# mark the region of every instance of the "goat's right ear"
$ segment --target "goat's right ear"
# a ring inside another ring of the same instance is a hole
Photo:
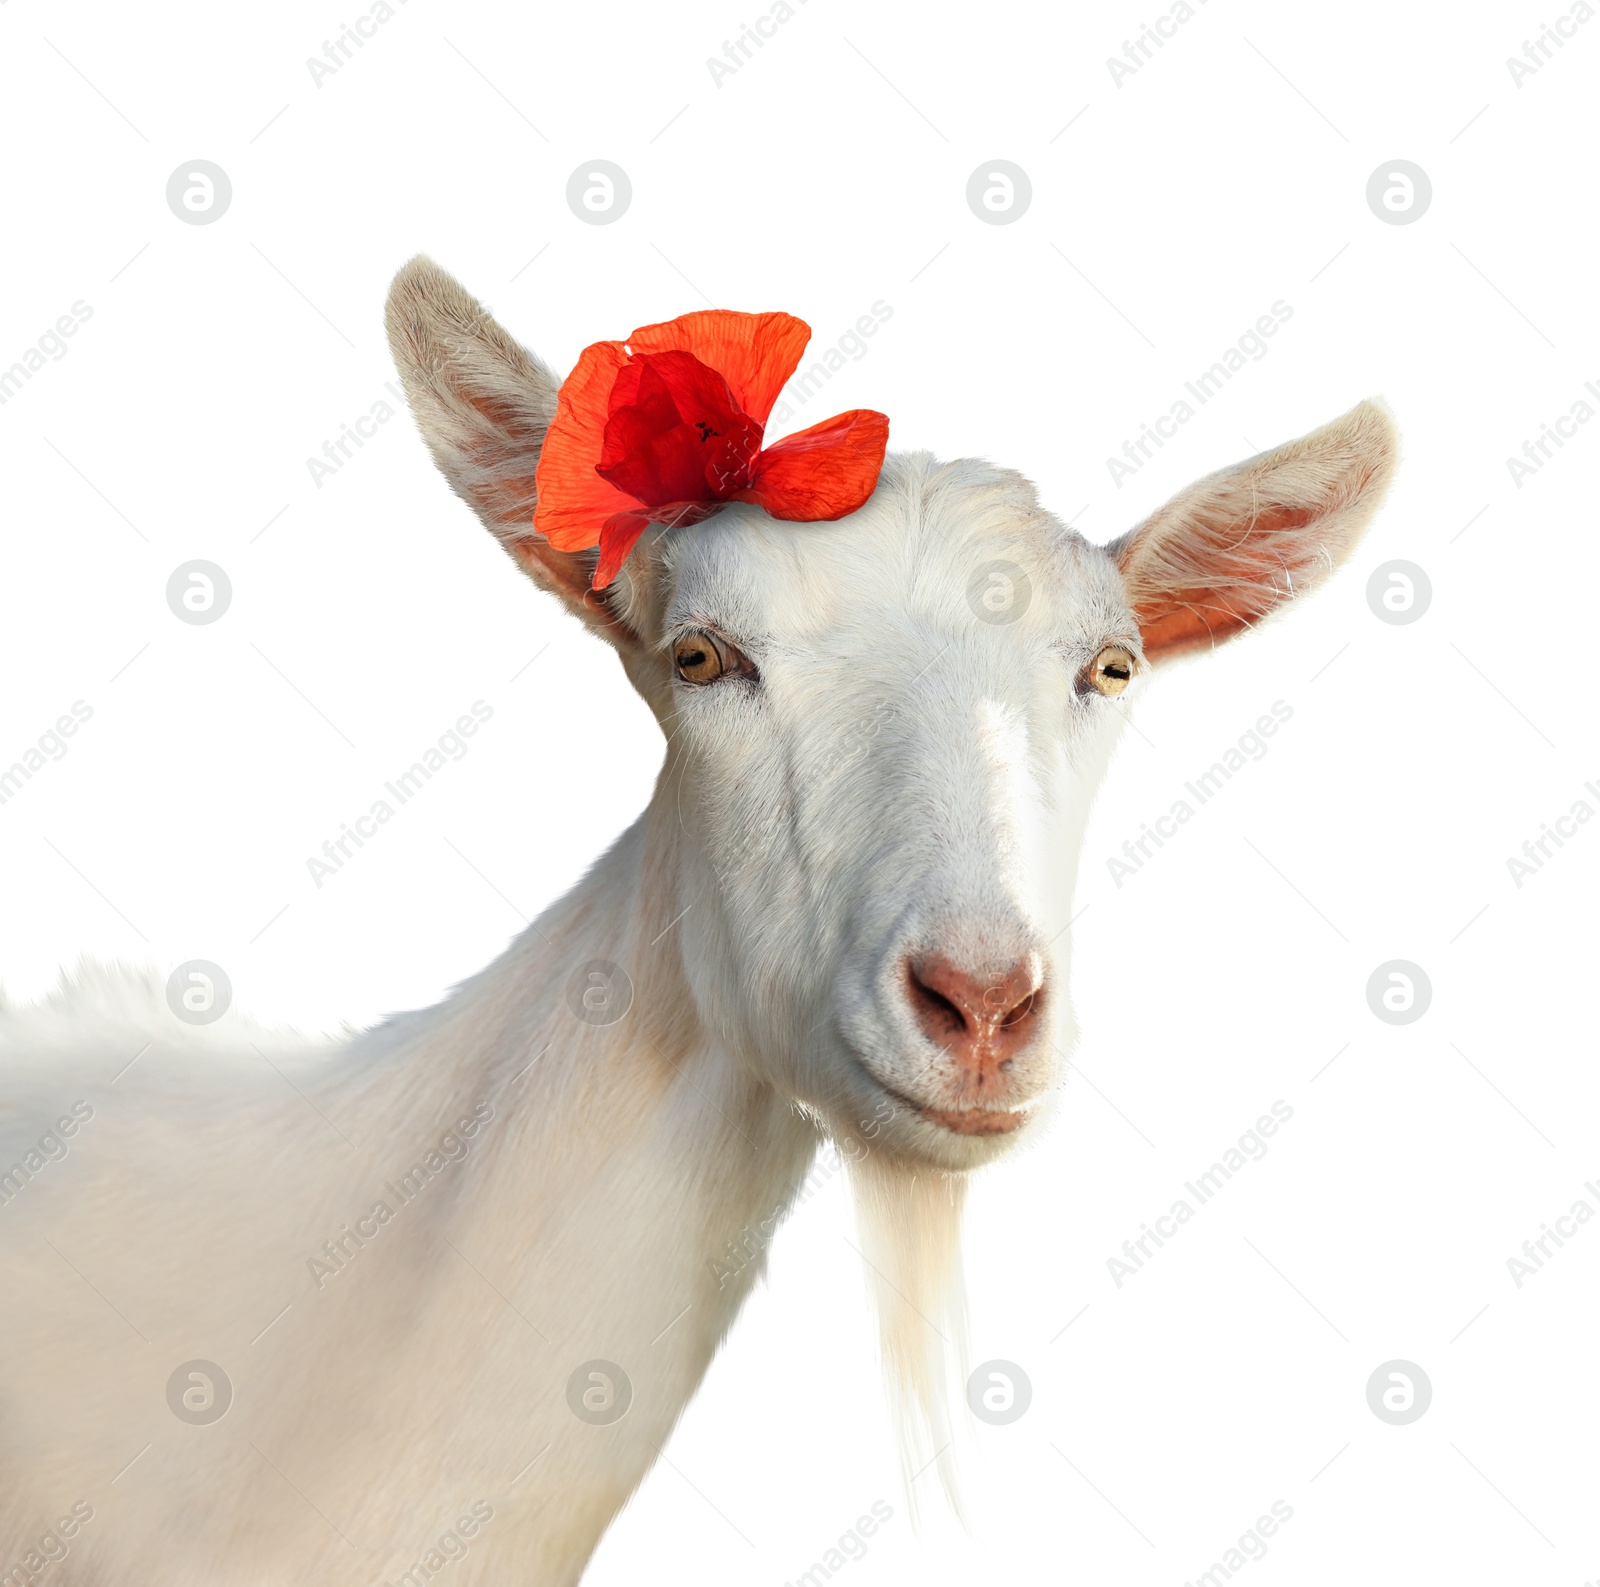
[[[621,648],[639,644],[627,625],[590,586],[598,551],[560,552],[534,531],[535,473],[546,431],[556,412],[560,381],[544,363],[516,342],[457,281],[425,255],[417,255],[398,272],[389,291],[385,313],[388,340],[410,406],[422,436],[446,480],[540,587],[556,595],[595,632]]]
[[[1398,444],[1392,420],[1381,403],[1368,400],[1318,430],[1197,482],[1106,548],[1122,571],[1147,658],[1153,662],[1201,648],[1212,648],[1314,588],[1350,556],[1382,498],[1396,467]]]

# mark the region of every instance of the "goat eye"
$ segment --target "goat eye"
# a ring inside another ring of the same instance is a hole
[[[686,682],[697,684],[710,683],[722,675],[726,669],[723,653],[717,641],[706,633],[692,633],[679,639],[674,648],[674,663],[678,676]]]
[[[673,649],[674,666],[678,677],[685,682],[696,685],[707,685],[725,677],[759,681],[759,673],[754,663],[736,646],[727,640],[704,631],[695,631],[683,635],[676,640]]]
[[[1136,666],[1133,656],[1125,647],[1109,646],[1101,650],[1080,677],[1080,692],[1086,692],[1090,687],[1108,698],[1120,695],[1128,686]]]

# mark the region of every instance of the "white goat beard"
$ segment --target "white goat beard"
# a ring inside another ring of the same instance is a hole
[[[962,1515],[951,1414],[951,1392],[962,1393],[967,1369],[967,1318],[961,1255],[961,1231],[966,1188],[966,1176],[899,1164],[882,1153],[871,1152],[849,1165],[868,1284],[879,1322],[882,1362],[899,1449],[908,1508],[914,1519],[919,1509],[915,1479],[936,1461],[945,1495],[958,1516]]]

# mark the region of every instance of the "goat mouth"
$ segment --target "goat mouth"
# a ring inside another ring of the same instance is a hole
[[[1025,1123],[1032,1112],[1031,1106],[1013,1110],[998,1110],[979,1107],[946,1109],[924,1104],[886,1085],[881,1080],[876,1082],[887,1095],[925,1121],[954,1134],[969,1136],[981,1136],[1011,1133]]]
[[[922,1118],[954,1134],[969,1136],[1004,1134],[1012,1132],[1023,1124],[1028,1116],[1026,1111],[994,1111],[982,1109],[945,1110],[924,1107],[917,1110]]]

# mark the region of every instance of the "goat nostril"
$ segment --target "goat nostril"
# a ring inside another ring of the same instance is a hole
[[[1035,988],[1027,993],[1001,1016],[998,1022],[1001,1028],[1008,1028],[1024,1021],[1034,1013],[1042,996],[1042,989]]]
[[[961,1033],[966,1027],[966,1019],[958,1005],[934,987],[927,984],[919,974],[915,963],[908,963],[906,967],[909,997],[920,1023],[927,1034],[936,1038],[941,1034],[948,1036]]]
[[[965,1043],[985,1044],[1024,1025],[1038,1009],[1043,990],[1033,961],[1022,961],[1005,971],[984,978],[968,973],[938,954],[923,954],[905,961],[907,994],[918,1023],[929,1038],[945,1045],[952,1037]]]

